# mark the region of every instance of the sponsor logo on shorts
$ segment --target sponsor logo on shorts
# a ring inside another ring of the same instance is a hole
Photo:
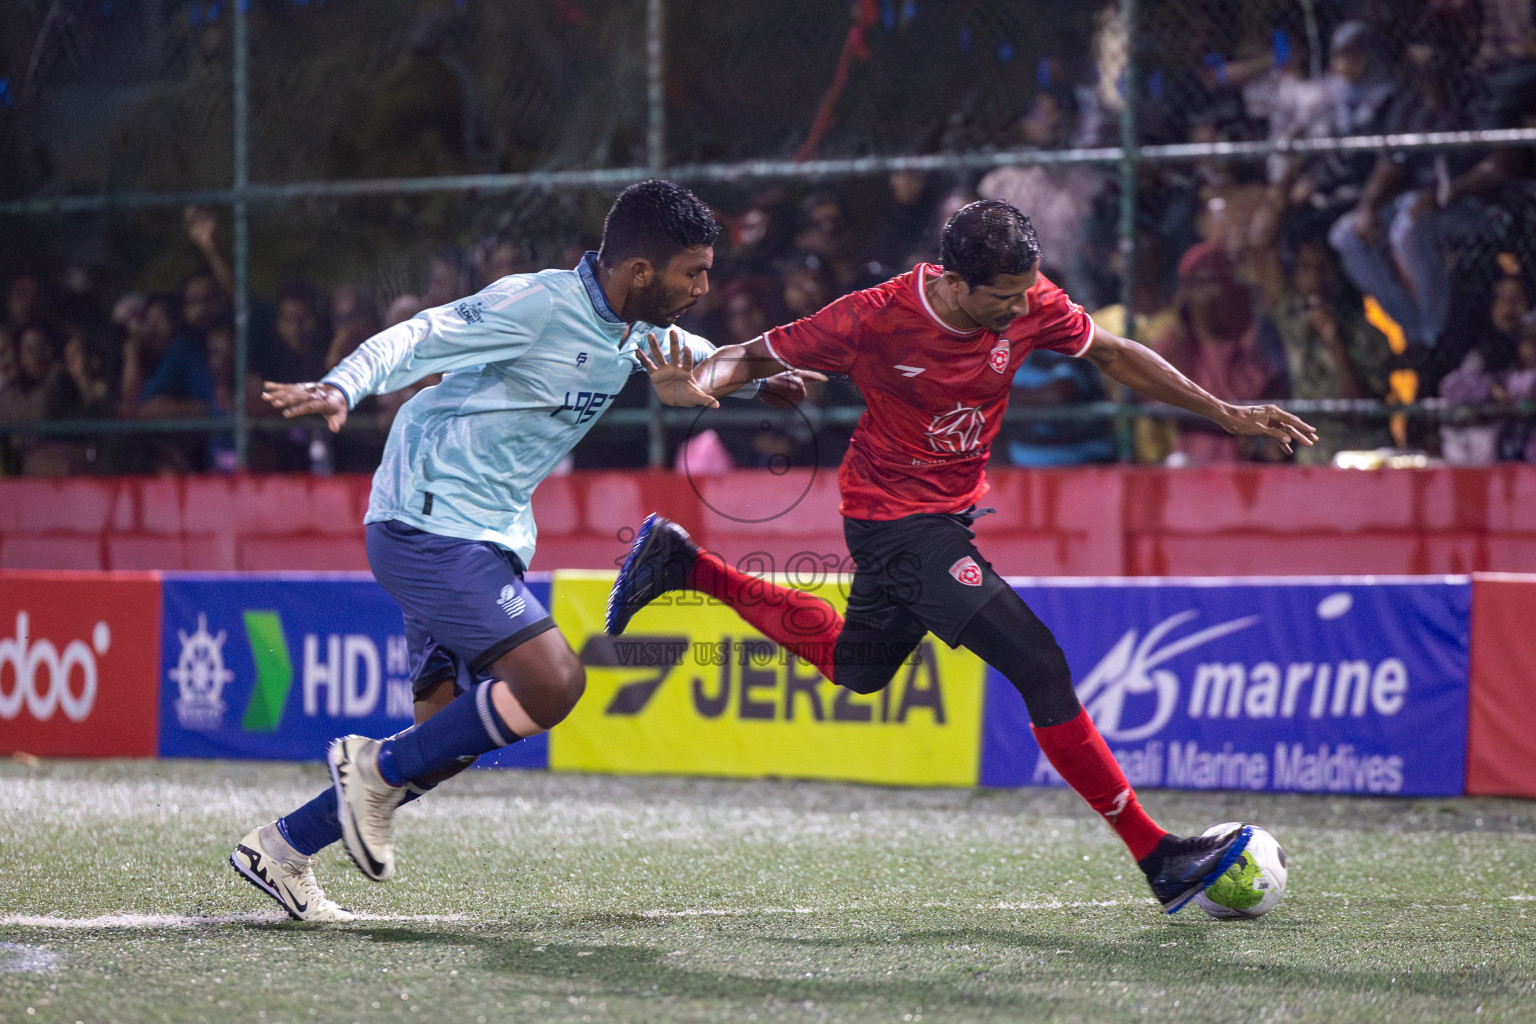
[[[515,619],[524,612],[526,605],[526,600],[521,594],[517,593],[513,586],[507,585],[502,588],[497,604],[502,608],[509,618]]]
[[[965,556],[960,559],[949,568],[949,574],[960,583],[969,586],[980,586],[983,580],[983,575],[979,566],[971,556]]]
[[[912,378],[924,372],[926,368],[901,364],[895,364],[894,368],[902,373],[903,377]]]
[[[1006,372],[1011,356],[1011,350],[1008,341],[1004,340],[988,354],[988,364],[991,369],[1000,374]]]

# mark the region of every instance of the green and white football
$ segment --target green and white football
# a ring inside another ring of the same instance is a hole
[[[1246,847],[1235,863],[1206,890],[1195,897],[1195,902],[1211,916],[1224,919],[1261,917],[1276,906],[1284,894],[1287,878],[1286,855],[1270,832],[1252,825],[1252,834]],[[1239,825],[1231,822],[1214,826],[1206,831],[1205,835],[1221,834]]]

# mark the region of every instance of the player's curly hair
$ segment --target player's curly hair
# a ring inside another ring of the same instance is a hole
[[[629,258],[642,257],[659,268],[665,267],[676,254],[690,248],[713,244],[720,230],[708,206],[686,189],[671,181],[650,179],[626,187],[615,200],[605,220],[599,258],[603,266],[612,268]]]
[[[991,284],[998,275],[1024,275],[1043,257],[1037,235],[1028,217],[1009,204],[998,200],[982,200],[966,205],[953,215],[943,228],[941,257],[944,270],[957,273],[970,288]]]

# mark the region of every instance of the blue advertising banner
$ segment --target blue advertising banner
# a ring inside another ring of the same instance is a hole
[[[160,756],[167,757],[321,760],[331,739],[351,732],[381,738],[411,725],[413,698],[409,678],[409,662],[400,609],[368,574],[187,574],[166,574],[163,583],[160,696]],[[548,734],[523,741],[479,760],[481,766],[544,768],[548,765]],[[530,590],[548,606],[550,580],[529,575]]]
[[[1431,579],[1342,578],[1335,580],[1096,580],[1056,584],[1016,583],[1015,589],[1058,637],[1072,669],[1077,693],[1134,786],[1395,795],[1460,795],[1464,790],[1471,585],[1464,576]],[[998,786],[1062,784],[1034,741],[1023,701],[1005,678],[988,670],[980,783]]]

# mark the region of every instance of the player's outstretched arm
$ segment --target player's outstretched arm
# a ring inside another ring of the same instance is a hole
[[[696,368],[693,376],[701,389],[717,396],[728,394],[755,380],[763,380],[762,397],[771,404],[791,404],[801,402],[806,396],[805,381],[827,381],[826,375],[815,371],[787,368],[774,356],[764,340],[760,337],[744,345],[732,345],[719,348]]]
[[[338,432],[346,421],[348,414],[348,401],[342,391],[334,385],[314,382],[291,384],[263,382],[262,398],[282,412],[283,416],[289,418],[311,414],[323,415],[332,432]]]
[[[1291,452],[1294,441],[1311,447],[1317,440],[1317,430],[1298,417],[1273,405],[1235,405],[1216,398],[1184,375],[1159,355],[1143,345],[1096,327],[1093,341],[1084,356],[1111,378],[1145,396],[1207,417],[1232,434],[1244,436],[1264,436],[1276,440],[1287,453]]]

